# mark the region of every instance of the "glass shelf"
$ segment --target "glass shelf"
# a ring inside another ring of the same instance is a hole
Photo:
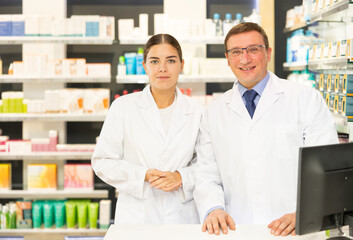
[[[32,83],[40,82],[51,83],[57,82],[68,83],[109,83],[111,80],[111,76],[93,76],[95,77],[87,76],[24,76],[4,75],[0,75],[0,83],[27,83],[31,82]]]
[[[191,82],[200,83],[204,83],[225,82],[234,82],[236,79],[234,75],[228,74],[230,75],[189,75],[191,76],[180,75],[178,82],[181,83],[193,83]],[[148,83],[148,79],[147,75],[128,75],[126,76],[116,76],[116,82],[119,83],[139,83],[144,84]]]
[[[65,44],[86,45],[109,45],[114,44],[115,40],[110,38],[90,37],[50,37],[28,36],[1,36],[0,39],[0,44],[3,45],[23,44],[28,43],[54,43],[52,44],[60,43]]]
[[[86,152],[42,152],[22,153],[24,154],[18,153],[12,153],[4,152],[0,153],[0,161],[3,160],[24,160],[22,159],[29,160],[64,160],[68,159],[73,160],[90,160],[93,153],[88,151]]]
[[[352,62],[348,59],[346,57],[342,56],[343,57],[331,58],[323,59],[309,60],[309,70],[345,70],[352,69],[353,67],[353,62]]]
[[[0,116],[0,122],[11,122],[32,121],[55,121],[88,122],[101,122],[105,120],[106,114],[76,114],[54,113],[47,114],[41,113],[36,114],[28,113],[1,113]]]
[[[307,69],[308,65],[307,63],[295,62],[297,63],[284,63],[283,66],[283,70],[286,71],[303,71]]]
[[[351,0],[340,0],[339,2],[335,3],[331,6],[327,7],[324,9],[320,10],[316,13],[314,13],[311,17],[310,24],[312,24],[312,23],[325,20],[335,14],[339,13],[344,14],[343,11],[349,8],[349,4],[353,3]]]
[[[45,189],[41,190],[0,190],[0,198],[5,199],[15,199],[19,198],[30,199],[56,199],[79,198],[108,198],[108,190],[84,190],[86,189],[60,190]]]

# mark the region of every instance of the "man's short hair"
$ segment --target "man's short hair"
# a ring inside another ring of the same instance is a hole
[[[269,43],[268,38],[266,33],[262,27],[255,23],[249,22],[243,22],[245,23],[240,23],[234,26],[227,34],[224,41],[225,52],[227,52],[227,43],[229,39],[232,35],[234,35],[246,32],[255,31],[259,32],[262,35],[264,43],[267,50],[269,47]]]

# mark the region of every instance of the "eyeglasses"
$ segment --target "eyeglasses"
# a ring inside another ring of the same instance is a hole
[[[264,45],[252,45],[254,46],[250,46],[243,48],[235,48],[227,50],[226,53],[227,53],[232,57],[238,57],[243,54],[243,52],[245,49],[247,53],[252,55],[256,55],[260,53],[262,49],[267,47]]]

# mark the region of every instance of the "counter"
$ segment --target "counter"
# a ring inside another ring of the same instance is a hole
[[[161,239],[166,240],[198,240],[217,239],[221,240],[226,239],[255,240],[280,240],[284,239],[297,240],[321,240],[328,239],[324,232],[322,232],[299,236],[276,237],[276,236],[270,234],[270,230],[264,225],[237,225],[235,231],[231,231],[226,235],[215,236],[201,231],[201,225],[140,225],[111,225],[104,239],[105,240],[137,240],[141,239],[146,240],[157,240]]]

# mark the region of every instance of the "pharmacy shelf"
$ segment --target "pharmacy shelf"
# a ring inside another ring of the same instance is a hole
[[[300,62],[296,63],[284,63],[283,66],[283,70],[286,71],[303,71],[307,69],[308,65],[307,63],[303,63]]]
[[[109,83],[111,80],[111,76],[91,76],[93,77],[89,76],[24,76],[4,75],[0,75],[0,83],[34,83],[38,82],[53,83],[59,82],[66,83]]]
[[[347,57],[342,56],[342,57],[333,58],[321,59],[309,60],[309,70],[314,70],[312,71],[319,70],[348,70],[353,68],[353,62],[346,58]]]
[[[108,190],[86,190],[82,189],[64,190],[58,190],[45,189],[41,190],[0,190],[0,199],[15,199],[19,198],[28,199],[58,199],[79,198],[108,198]]]
[[[340,13],[344,14],[344,10],[348,9],[350,3],[351,5],[353,2],[352,0],[341,0],[336,3],[319,11],[311,16],[310,24],[314,23],[315,22],[322,21],[329,17],[330,17],[335,14]]]
[[[11,122],[32,121],[58,121],[79,122],[101,122],[105,120],[106,114],[64,114],[56,113],[45,114],[40,113],[36,114],[28,113],[1,113],[0,116],[0,122]]]
[[[110,38],[92,37],[50,37],[28,36],[1,36],[0,39],[0,44],[3,45],[26,44],[24,43],[60,43],[65,44],[86,45],[109,45],[113,44],[115,40]]]
[[[183,43],[202,44],[224,44],[224,37],[213,37],[203,36],[197,37],[199,36],[195,36],[193,37],[176,37],[181,44]],[[138,37],[124,38],[120,38],[119,41],[121,45],[144,45],[148,40],[151,36],[146,36],[148,37]]]
[[[24,160],[22,159],[29,160],[67,160],[65,159],[74,160],[90,160],[93,153],[88,151],[86,152],[44,152],[20,153],[8,153],[6,152],[0,153],[0,161],[3,160]]]
[[[0,235],[3,236],[21,236],[25,234],[26,235],[39,235],[56,234],[60,234],[74,236],[104,236],[106,233],[108,229],[65,229],[67,228],[49,229],[42,228],[40,229],[1,229],[0,231]]]
[[[234,75],[189,75],[191,76],[180,75],[179,78],[178,82],[181,83],[189,83],[193,82],[198,83],[202,83],[227,82],[234,82],[236,79]],[[148,83],[148,79],[147,75],[128,75],[126,76],[116,76],[116,82],[119,83],[123,84],[130,83],[139,83],[144,84]]]
[[[304,28],[308,26],[308,22],[303,22],[296,24],[291,27],[287,28],[284,29],[283,32],[286,33],[294,31],[298,29]]]

